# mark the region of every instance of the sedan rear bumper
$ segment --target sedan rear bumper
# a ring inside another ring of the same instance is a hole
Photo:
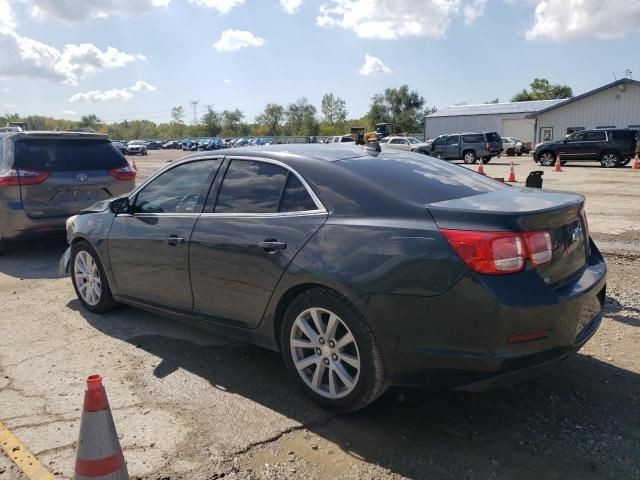
[[[430,386],[475,391],[513,383],[539,375],[554,368],[568,356],[578,351],[599,328],[606,292],[606,265],[594,245],[589,263],[569,284],[556,288],[548,287],[533,270],[510,276],[483,276],[470,273],[447,292],[436,297],[371,296],[369,306],[374,315],[374,332],[383,352],[383,356],[392,384]],[[540,334],[538,338],[520,341],[529,334]]]

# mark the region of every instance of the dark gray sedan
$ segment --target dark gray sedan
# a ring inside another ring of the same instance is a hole
[[[281,352],[289,372],[309,396],[326,407],[341,411],[355,411],[376,399],[390,384],[443,386],[476,391],[534,376],[556,366],[563,358],[579,349],[598,329],[605,295],[606,264],[589,236],[581,195],[511,187],[455,165],[411,152],[381,153],[365,146],[285,145],[221,151],[189,157],[164,169],[127,196],[101,203],[68,221],[69,250],[61,265],[68,264],[79,300],[90,311],[103,313],[119,302],[205,325],[223,334]]]

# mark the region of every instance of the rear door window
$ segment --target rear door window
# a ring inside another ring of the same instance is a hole
[[[315,210],[318,208],[307,190],[295,174],[289,172],[287,183],[281,199],[279,210],[281,212],[291,212]]]
[[[277,212],[279,203],[288,175],[288,171],[279,166],[264,162],[234,159],[229,166],[221,186],[216,203],[215,213],[272,213]]]
[[[105,170],[116,168],[126,164],[125,158],[109,140],[63,139],[24,139],[15,142],[15,168],[28,169],[46,172]]]
[[[475,135],[463,135],[462,138],[464,143],[483,143],[484,139],[482,135],[478,134],[473,134]]]
[[[587,141],[606,141],[606,135],[604,131],[593,131],[591,132],[584,132],[584,140]]]

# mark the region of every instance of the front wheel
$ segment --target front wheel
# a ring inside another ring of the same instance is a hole
[[[606,168],[614,168],[620,166],[620,158],[618,154],[613,152],[606,152],[601,157],[601,165]]]
[[[309,397],[326,408],[340,412],[351,412],[362,409],[381,395],[388,388],[381,355],[372,333],[363,317],[347,300],[332,292],[322,289],[312,289],[298,296],[288,308],[280,333],[280,343],[285,364],[290,374]]]
[[[73,245],[71,253],[71,272],[72,282],[78,298],[84,307],[88,310],[95,313],[104,313],[113,308],[115,305],[106,277],[104,270],[94,249],[87,243],[83,241]]]

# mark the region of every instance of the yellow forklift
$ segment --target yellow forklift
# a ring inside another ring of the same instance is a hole
[[[357,145],[364,145],[371,141],[378,141],[392,134],[393,128],[393,123],[379,123],[375,125],[375,131],[365,133],[365,127],[351,127],[351,135]]]

